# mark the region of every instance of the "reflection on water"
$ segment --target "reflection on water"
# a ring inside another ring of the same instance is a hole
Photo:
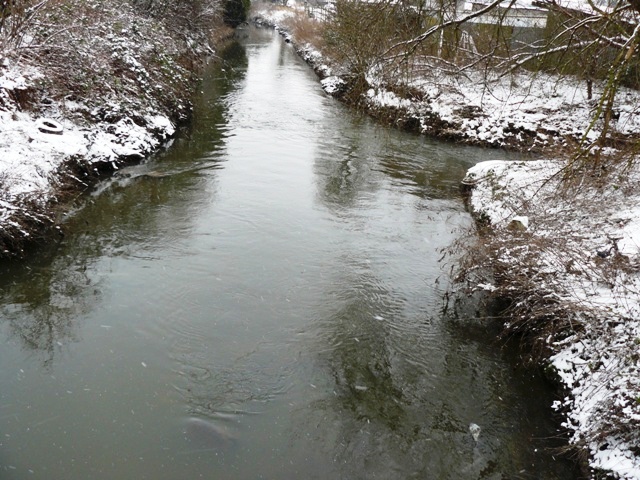
[[[61,265],[57,264],[50,268],[46,267],[39,269],[30,276],[29,282],[15,284],[11,290],[11,295],[4,297],[0,310],[3,319],[11,337],[19,339],[25,348],[36,351],[44,366],[48,368],[52,366],[55,354],[65,343],[78,340],[78,329],[82,327],[76,321],[90,311],[100,298],[100,288],[99,281],[93,281],[87,273],[87,262]]]
[[[445,145],[384,128],[341,107],[323,94],[313,74],[277,36],[270,31],[249,29],[243,40],[222,53],[223,61],[209,67],[192,125],[167,150],[145,164],[125,169],[91,195],[65,223],[66,235],[59,246],[28,263],[7,268],[0,282],[0,365],[0,475],[1,479],[223,478],[431,478],[436,479],[575,478],[571,465],[553,459],[547,438],[557,433],[548,421],[549,392],[541,381],[516,370],[485,325],[470,318],[442,318],[442,284],[448,282],[438,263],[439,253],[469,221],[457,196],[457,183],[468,166],[487,157],[487,151]],[[476,440],[468,428],[472,423],[482,428]]]

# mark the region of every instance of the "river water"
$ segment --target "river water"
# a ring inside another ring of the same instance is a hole
[[[447,276],[439,261],[442,252],[470,222],[458,193],[458,183],[467,168],[481,160],[505,157],[500,152],[452,146],[381,127],[325,96],[311,70],[270,30],[252,30],[222,53],[224,61],[209,68],[198,99],[194,124],[161,154],[142,165],[123,170],[95,191],[65,222],[63,243],[3,270],[0,291],[0,479],[370,479],[427,479],[576,478],[571,465],[554,457],[552,437],[558,436],[548,408],[552,398],[547,384],[518,367],[483,321],[441,315]],[[481,427],[476,439],[469,430],[472,423]]]

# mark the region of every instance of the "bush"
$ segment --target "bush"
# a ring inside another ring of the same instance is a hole
[[[52,0],[36,2],[36,0],[14,0],[11,6],[0,9],[4,16],[0,36],[0,53],[46,73],[30,92],[32,99],[21,108],[41,105],[41,100],[53,101],[71,98],[83,104],[82,114],[88,121],[103,120],[94,116],[93,111],[102,111],[105,104],[118,104],[131,113],[145,111],[162,112],[177,121],[185,120],[190,113],[189,100],[195,84],[194,80],[205,54],[211,51],[208,44],[209,33],[221,25],[221,0],[131,0],[123,2],[112,0]]]
[[[234,28],[247,21],[247,18],[250,6],[250,0],[225,0],[223,11],[223,17],[224,23],[233,28]]]
[[[384,56],[391,46],[398,42],[411,37],[420,31],[421,23],[414,10],[391,0],[384,0],[378,3],[370,3],[358,0],[338,0],[335,4],[335,14],[325,30],[325,41],[329,55],[344,66],[349,72],[349,98],[358,99],[369,87],[368,79],[375,77],[383,83],[395,83],[389,80],[401,73],[393,59],[390,63]]]

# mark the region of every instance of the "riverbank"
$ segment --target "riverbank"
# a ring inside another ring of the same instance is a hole
[[[511,305],[506,331],[524,336],[533,347],[536,361],[549,366],[547,370],[559,383],[564,393],[552,406],[565,417],[563,426],[568,432],[568,441],[589,463],[594,479],[606,472],[622,479],[640,479],[640,365],[640,188],[640,167],[620,167],[610,174],[611,182],[596,187],[590,179],[579,179],[587,185],[576,196],[575,187],[561,183],[565,162],[548,160],[525,162],[485,161],[469,170],[464,182],[471,190],[469,204],[476,218],[490,227],[467,254],[467,261],[462,270],[468,286],[475,290],[486,290],[498,298],[509,299]]]
[[[389,84],[378,78],[368,77],[366,94],[356,99],[349,98],[348,103],[355,103],[373,116],[407,130],[445,140],[464,144],[539,154],[553,154],[575,147],[586,133],[587,140],[595,140],[601,134],[602,124],[592,125],[592,116],[605,85],[594,81],[590,99],[586,85],[571,78],[521,71],[506,75],[489,75],[485,72],[466,71],[463,75],[451,75],[441,68],[430,68],[421,70],[428,73],[408,79],[403,83]],[[256,24],[275,28],[293,45],[301,56],[316,72],[326,93],[339,98],[344,94],[350,72],[343,66],[332,60],[322,49],[322,18],[309,19],[304,6],[292,1],[287,7],[255,2],[251,19]],[[640,137],[640,116],[636,115],[640,101],[640,92],[630,89],[621,89],[618,95],[619,106],[616,112],[615,129],[618,141],[601,149],[601,154],[608,154],[612,148],[621,148],[631,140]]]
[[[607,172],[607,181],[577,174],[571,183],[563,182],[566,161],[483,162],[469,171],[464,182],[470,193],[469,205],[479,224],[480,235],[475,245],[465,247],[467,253],[460,274],[471,290],[483,290],[511,304],[504,334],[523,337],[533,360],[546,368],[564,394],[553,406],[563,417],[569,448],[589,467],[592,478],[640,479],[640,385],[638,374],[640,327],[640,279],[638,275],[640,235],[640,191],[637,187],[640,171],[633,157]],[[396,123],[399,127],[440,138],[468,144],[509,149],[557,157],[576,146],[583,136],[594,141],[601,133],[602,124],[591,124],[596,101],[587,98],[587,89],[572,79],[522,73],[488,80],[469,73],[464,77],[450,77],[436,71],[427,78],[415,78],[405,85],[382,85],[371,79],[370,88],[358,104],[374,116]],[[319,75],[324,89],[329,95],[342,96],[348,74],[327,58],[314,44],[295,36],[305,9],[295,5],[289,8],[264,8],[254,11],[254,22],[277,28]],[[639,91],[621,90],[615,128],[620,141],[599,149],[599,155],[620,155],[624,144],[640,135],[638,118]],[[603,85],[594,85],[594,99],[600,95]]]
[[[0,217],[0,257],[21,257],[29,247],[55,239],[55,231],[59,231],[60,204],[74,198],[101,178],[132,162],[139,162],[169,141],[179,125],[190,117],[190,99],[197,84],[198,71],[204,58],[213,53],[210,46],[216,40],[204,30],[181,24],[179,12],[169,20],[161,18],[150,10],[142,10],[127,2],[117,4],[104,0],[65,9],[44,6],[22,26],[16,39],[4,39],[0,51]]]

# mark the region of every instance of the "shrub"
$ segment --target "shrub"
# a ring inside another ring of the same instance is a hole
[[[234,28],[245,22],[246,22],[250,6],[250,0],[225,0],[223,8],[223,17],[224,23]]]
[[[356,100],[369,86],[368,78],[382,76],[394,77],[400,74],[394,59],[390,61],[384,56],[391,46],[418,33],[421,27],[421,20],[413,9],[391,0],[372,3],[356,0],[338,0],[335,4],[335,12],[325,31],[325,42],[330,56],[346,67],[350,74],[348,96]],[[390,78],[377,78],[386,83]]]

